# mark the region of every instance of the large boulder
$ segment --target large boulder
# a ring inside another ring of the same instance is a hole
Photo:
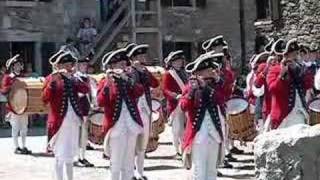
[[[274,130],[264,134],[260,135],[255,139],[254,143],[255,151],[254,149],[256,169],[256,180],[320,180],[320,125],[313,126],[303,125],[296,125],[289,128]]]

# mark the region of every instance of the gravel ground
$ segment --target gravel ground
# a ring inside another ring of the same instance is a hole
[[[46,145],[46,136],[41,135],[35,136],[38,134],[44,134],[44,129],[31,129],[30,134],[36,135],[27,138],[27,146],[33,151],[33,155],[26,156],[13,154],[12,139],[9,137],[5,137],[9,131],[5,129],[0,129],[0,177],[1,180],[15,180],[19,179],[38,180],[44,180],[53,179],[53,168],[54,158],[46,156],[44,152]],[[181,161],[174,159],[174,149],[171,142],[170,128],[168,126],[163,134],[161,134],[159,147],[155,152],[149,153],[145,163],[145,173],[149,180],[188,180],[190,175],[190,171],[184,169],[181,165]],[[95,164],[94,168],[75,167],[74,179],[81,180],[109,180],[108,174],[109,162],[101,158],[103,154],[98,150],[94,151],[87,151],[87,159],[91,162]],[[243,155],[239,156],[235,156],[241,162],[232,162],[234,169],[218,169],[223,173],[223,177],[219,177],[218,180],[223,180],[240,179],[245,180],[254,179],[254,170],[253,155]],[[247,152],[251,149],[248,147],[240,147]]]

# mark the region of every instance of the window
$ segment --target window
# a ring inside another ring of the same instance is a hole
[[[190,42],[177,42],[167,41],[163,41],[163,56],[166,57],[167,57],[170,52],[178,50],[183,50],[187,61],[188,62],[192,61],[192,53],[191,55],[192,47],[192,43]]]
[[[168,7],[172,6],[173,7],[177,6],[184,7],[194,7],[192,6],[201,7],[205,7],[206,5],[206,0],[161,0],[162,7],[163,6]]]
[[[270,13],[269,0],[256,0],[257,17],[257,19],[267,19],[269,17]]]
[[[256,0],[257,20],[264,19],[269,19],[276,20],[280,19],[280,1],[278,0]]]

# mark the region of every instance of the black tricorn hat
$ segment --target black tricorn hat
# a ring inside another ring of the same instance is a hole
[[[219,35],[213,38],[209,39],[202,43],[202,48],[206,51],[207,51],[214,47],[221,46],[226,46],[228,45],[224,39],[222,35]]]
[[[296,38],[289,40],[286,45],[286,47],[284,53],[291,53],[289,52],[299,51],[300,47],[298,43]]]
[[[124,48],[122,48],[115,51],[113,51],[109,54],[106,54],[102,61],[102,63],[104,67],[107,65],[121,61],[129,61],[126,51],[126,49]]]
[[[146,54],[149,47],[149,45],[145,44],[140,44],[142,45],[137,45],[131,49],[132,50],[128,53],[128,57],[132,57],[142,54]]]
[[[220,67],[219,61],[222,61],[222,59],[224,56],[224,54],[222,53],[216,53],[211,52],[200,55],[195,61],[194,61],[188,64],[187,64],[185,68],[186,72],[190,73],[194,73],[194,72],[209,68],[213,68],[216,69]]]
[[[174,51],[170,53],[169,54],[165,59],[165,61],[164,59],[165,64],[169,64],[167,63],[174,61],[178,59],[185,59],[184,52],[181,50],[176,50],[178,51]]]
[[[70,63],[75,63],[77,62],[77,58],[74,57],[70,51],[67,51],[63,53],[56,58],[55,64],[59,64]]]
[[[277,55],[283,55],[285,51],[286,45],[286,43],[284,39],[278,39],[272,46],[271,52],[276,54]]]

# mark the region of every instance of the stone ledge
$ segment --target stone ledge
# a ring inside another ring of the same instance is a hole
[[[22,1],[16,1],[12,0],[14,1],[8,1],[0,2],[1,7],[2,6],[13,7],[33,7],[37,6],[38,2],[38,0]]]

